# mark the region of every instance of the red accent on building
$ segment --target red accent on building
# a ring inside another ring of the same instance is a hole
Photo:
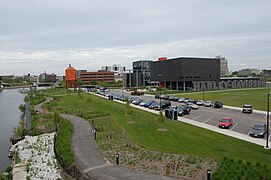
[[[158,58],[158,61],[163,61],[167,60],[167,57],[162,57]]]
[[[165,88],[166,87],[166,83],[165,82],[161,82],[160,80],[159,85],[159,86]],[[162,57],[158,58],[158,61],[166,61],[167,59],[167,57]]]
[[[115,81],[114,76],[114,72],[102,71],[98,71],[100,72],[82,72],[80,75],[80,80],[82,80],[84,84],[88,84],[92,82],[93,81],[97,82],[95,83],[104,82],[113,82]]]
[[[66,88],[75,88],[77,85],[76,80],[77,82],[76,73],[76,69],[69,64],[69,67],[65,70],[66,80]]]

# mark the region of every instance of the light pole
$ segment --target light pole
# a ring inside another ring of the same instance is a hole
[[[269,149],[269,144],[268,146],[269,140],[269,118],[270,104],[270,96],[271,94],[268,93],[267,96],[267,126],[266,141],[266,147],[264,148]]]

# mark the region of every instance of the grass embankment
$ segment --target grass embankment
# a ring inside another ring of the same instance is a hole
[[[93,119],[93,117],[108,115],[114,120],[110,122],[110,129],[123,129],[123,134],[119,136],[126,136],[128,140],[144,148],[153,150],[164,153],[172,153],[207,158],[211,158],[220,162],[219,165],[218,170],[215,176],[219,179],[221,177],[238,177],[240,168],[241,168],[243,177],[249,177],[249,170],[247,164],[256,169],[255,172],[262,172],[269,177],[271,176],[268,171],[269,165],[264,164],[271,164],[271,152],[260,146],[243,141],[223,135],[187,124],[175,121],[166,120],[162,125],[167,131],[161,132],[156,130],[162,126],[158,122],[157,124],[158,115],[135,109],[134,108],[130,118],[134,123],[128,123],[125,114],[126,110],[124,105],[98,97],[84,94],[79,96],[76,94],[65,96],[60,96],[48,105],[49,109],[57,109],[62,112],[82,116],[87,119]],[[235,165],[227,167],[223,166],[224,157],[230,158],[229,162],[244,162],[239,165]],[[99,139],[99,131],[102,134],[103,129],[108,128],[101,120],[97,123],[97,135]],[[128,164],[133,164],[134,160],[128,160]],[[103,136],[107,136],[109,134],[103,134]],[[235,166],[237,170],[233,170]],[[228,172],[225,174],[220,172]]]
[[[132,141],[139,145],[150,149],[173,153],[190,154],[217,159],[221,159],[225,156],[237,159],[259,162],[270,163],[271,161],[270,157],[271,152],[263,149],[263,147],[223,135],[204,129],[187,124],[175,121],[165,121],[163,125],[169,131],[163,132],[157,131],[159,125],[156,122],[158,116],[154,114],[136,109],[133,110],[132,119],[135,123],[128,124],[124,116],[125,110],[125,106],[116,102],[112,102],[102,98],[94,96],[91,96],[91,109],[86,100],[90,95],[86,95],[79,97],[75,95],[70,96],[64,96],[60,99],[58,99],[58,106],[61,106],[63,112],[67,112],[73,114],[78,114],[83,113],[83,115],[88,112],[100,112],[107,113],[113,116],[118,124],[123,128]]]
[[[59,130],[57,136],[55,145],[56,151],[58,155],[58,160],[59,160],[63,163],[61,163],[64,167],[68,167],[74,163],[75,162],[73,153],[71,147],[71,141],[73,130],[73,128],[72,123],[66,120],[64,120],[59,126]]]

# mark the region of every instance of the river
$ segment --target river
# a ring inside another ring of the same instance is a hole
[[[20,93],[18,89],[11,89],[9,90],[4,90],[0,91],[0,172],[4,172],[6,167],[11,165],[11,161],[9,160],[8,155],[10,145],[9,138],[12,136],[14,127],[16,127],[19,123],[21,117],[21,113],[19,109],[18,110],[19,105],[24,103],[24,95]]]

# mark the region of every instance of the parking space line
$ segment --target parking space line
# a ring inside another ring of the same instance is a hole
[[[229,110],[226,111],[228,112],[233,111],[231,110],[233,109],[229,109]]]
[[[216,126],[217,128],[219,126],[219,122]]]
[[[265,120],[267,117],[267,113],[264,118]]]
[[[270,141],[271,136],[271,132],[269,135],[268,141]]]
[[[250,116],[251,116],[255,113],[251,113]]]
[[[247,134],[248,136],[250,134],[250,130]]]
[[[230,130],[232,131],[238,124],[238,121]]]
[[[213,118],[214,117],[210,117],[210,118],[202,122],[204,122],[205,123]]]
[[[195,120],[199,118],[200,117],[202,116],[198,116],[192,119]]]

